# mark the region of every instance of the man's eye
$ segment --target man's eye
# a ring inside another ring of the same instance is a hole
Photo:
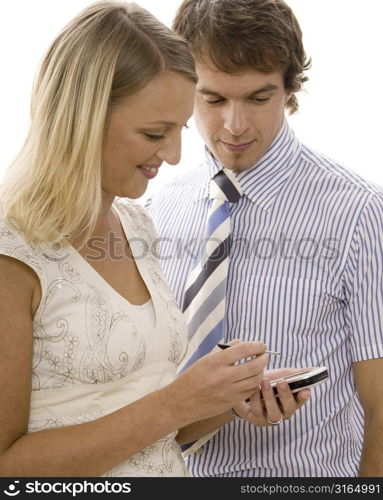
[[[215,100],[205,100],[206,103],[210,105],[214,105],[219,104],[225,101],[223,100],[225,99],[217,99]]]
[[[258,103],[264,103],[270,100],[270,98],[269,97],[265,98],[261,98],[257,97],[258,98],[253,98],[252,100]]]
[[[159,140],[164,139],[165,136],[163,135],[158,135],[145,133],[144,135],[149,139],[155,141]]]

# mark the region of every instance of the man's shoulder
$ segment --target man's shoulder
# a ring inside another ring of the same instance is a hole
[[[190,168],[166,183],[151,196],[150,205],[159,204],[163,199],[170,203],[172,200],[177,204],[180,198],[185,202],[190,199],[194,199],[195,194],[204,187],[204,164],[202,163],[196,167]]]
[[[302,145],[301,157],[304,162],[311,165],[312,169],[320,171],[323,176],[333,177],[335,179],[340,183],[355,191],[359,190],[361,193],[366,194],[383,196],[383,187],[379,185],[367,180],[340,162],[316,150],[305,145]]]

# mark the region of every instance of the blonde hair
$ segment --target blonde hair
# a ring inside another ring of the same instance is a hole
[[[185,42],[148,12],[135,4],[115,1],[103,1],[92,4],[71,21],[55,39],[42,61],[34,85],[32,94],[30,130],[21,151],[7,171],[0,187],[0,212],[6,221],[24,233],[27,241],[35,243],[55,241],[60,235],[69,235],[82,228],[83,242],[89,237],[93,229],[101,207],[101,194],[102,148],[105,126],[110,106],[123,97],[134,94],[161,72],[168,70],[180,73],[193,82],[197,81],[193,59]]]

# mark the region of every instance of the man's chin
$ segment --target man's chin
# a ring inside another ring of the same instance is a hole
[[[226,157],[220,157],[222,158],[217,158],[220,163],[225,167],[236,172],[242,172],[251,168],[255,165],[256,161],[253,162],[249,161],[243,161],[245,160],[240,158],[238,159],[232,160],[234,159],[229,159]]]
[[[257,157],[249,157],[248,155],[239,153],[228,153],[225,151],[213,151],[214,157],[225,167],[229,169],[237,172],[241,172],[247,170],[251,168],[258,162],[259,158]]]

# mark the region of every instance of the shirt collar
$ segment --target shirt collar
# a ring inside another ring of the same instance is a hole
[[[266,151],[262,158],[252,167],[238,174],[237,179],[243,190],[245,195],[253,202],[269,212],[276,196],[290,175],[293,166],[301,150],[301,145],[293,131],[285,120],[279,133],[271,145]],[[203,187],[196,193],[195,200],[206,198],[209,194],[208,187],[210,179],[214,177],[223,167],[212,155],[208,148],[205,146],[205,163],[203,171],[204,180]]]

